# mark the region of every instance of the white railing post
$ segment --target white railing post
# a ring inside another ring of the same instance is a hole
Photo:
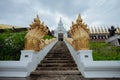
[[[77,56],[79,56],[81,62],[88,61],[93,61],[92,52],[92,50],[80,50],[77,52]]]

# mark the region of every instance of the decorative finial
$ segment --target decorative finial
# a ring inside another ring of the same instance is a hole
[[[78,16],[78,19],[81,19],[80,13]]]
[[[72,25],[74,25],[75,24],[72,20]]]
[[[78,20],[82,20],[80,13],[78,16]]]
[[[38,14],[35,19],[34,17],[34,21],[36,22],[39,21],[40,22]]]
[[[37,15],[38,20],[39,18],[38,13]]]
[[[82,22],[82,19],[79,13],[77,20],[76,21],[77,23]]]

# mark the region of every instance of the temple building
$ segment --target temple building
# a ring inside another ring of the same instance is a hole
[[[99,42],[105,42],[109,37],[109,31],[108,30],[112,25],[110,26],[90,26],[88,27],[90,31],[89,38],[90,36],[90,41]],[[57,26],[56,30],[54,30],[54,35],[57,39],[58,37],[58,40],[63,41],[64,37],[69,37],[69,34],[67,34],[67,30],[64,28],[63,23],[61,17],[58,24],[58,28]],[[116,29],[115,33],[116,35],[120,35],[120,27],[119,26],[115,26],[113,25],[115,27]]]
[[[58,26],[54,32],[54,35],[57,39],[58,37],[58,40],[63,41],[64,37],[67,37],[67,32],[63,25],[61,18],[60,19],[58,25]]]
[[[105,27],[107,26],[102,27],[104,26],[99,26],[89,27],[90,31],[90,36],[89,34],[90,38],[90,41],[101,42],[105,42],[109,37],[109,33],[108,29],[113,25],[109,26]],[[117,26],[113,26],[116,28],[115,35],[120,35],[120,28]]]

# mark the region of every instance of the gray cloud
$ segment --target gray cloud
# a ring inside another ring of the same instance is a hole
[[[34,16],[35,18],[36,14],[38,14],[42,22],[43,20],[50,28],[51,29],[55,29],[57,26],[58,20],[59,22],[59,17],[61,16],[65,27],[68,29],[71,24],[71,21],[75,21],[77,17],[78,14],[80,13],[82,17],[84,22],[86,22],[89,26],[96,25],[110,25],[114,24],[116,25],[120,25],[120,15],[119,17],[120,9],[120,0],[33,0],[1,0],[0,3],[0,24],[8,24],[20,26],[27,27],[30,25],[33,20]]]

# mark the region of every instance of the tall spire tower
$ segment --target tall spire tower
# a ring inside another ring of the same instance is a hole
[[[62,27],[63,25],[61,17],[60,16],[59,24],[58,22],[58,27]]]
[[[63,25],[62,18],[60,16],[60,19],[58,23],[58,27],[56,28],[54,36],[58,38],[58,40],[64,40],[64,37],[67,37],[67,32]]]

